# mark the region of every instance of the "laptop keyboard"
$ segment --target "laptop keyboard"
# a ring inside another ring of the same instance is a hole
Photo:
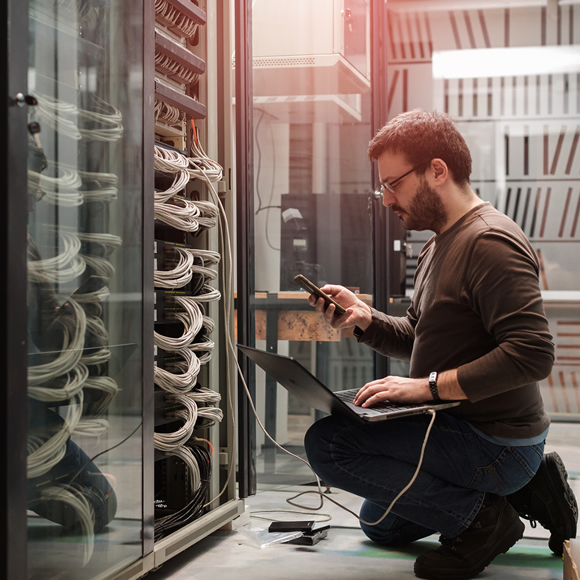
[[[388,402],[383,402],[372,405],[370,408],[376,411],[386,411],[394,409],[400,410],[411,409],[416,407],[418,405],[403,405],[392,403]],[[349,403],[353,403],[356,396],[360,389],[350,389],[350,390],[335,392],[334,394],[340,399],[345,402]]]

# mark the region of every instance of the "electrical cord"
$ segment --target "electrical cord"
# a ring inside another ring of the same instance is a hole
[[[103,395],[100,399],[90,404],[88,410],[88,414],[94,418],[98,417],[104,414],[113,399],[120,390],[117,383],[112,377],[106,376],[92,376],[87,378],[84,384],[84,390],[90,389],[98,391],[102,391]]]
[[[86,417],[82,417],[79,421],[73,432],[73,435],[100,438],[109,428],[109,420]]]
[[[166,0],[155,0],[155,17],[167,22],[172,27],[174,27],[181,31],[187,38],[192,38],[195,34],[198,28],[198,23],[178,10],[173,6],[169,4]]]
[[[200,216],[200,210],[194,202],[188,199],[174,196],[171,200],[172,203],[165,202],[161,203],[154,202],[154,218],[179,230],[189,232],[196,232],[201,228],[197,218]]]
[[[185,313],[179,313],[175,314],[175,318],[183,323],[184,327],[184,332],[181,337],[168,337],[160,334],[154,331],[154,343],[160,348],[164,350],[173,351],[189,346],[193,341],[203,325],[203,316],[199,305],[190,297],[180,296],[176,296],[174,300],[184,308]]]
[[[73,398],[79,394],[89,376],[89,370],[82,360],[66,374],[65,383],[61,386],[49,387],[29,386],[28,391],[28,395],[33,399],[45,402],[61,402],[69,400]]]
[[[73,280],[82,274],[86,268],[86,263],[78,255],[81,248],[80,236],[71,232],[59,230],[58,234],[62,241],[63,252],[51,258],[36,260],[27,262],[29,281],[37,283],[49,282],[58,283],[65,283]]]
[[[59,317],[57,322],[63,331],[63,342],[57,358],[47,363],[28,367],[28,381],[29,387],[38,386],[70,371],[79,363],[83,352],[86,327],[86,316],[82,307],[78,305],[74,299],[69,298],[66,307],[66,311]]]
[[[27,463],[27,476],[29,479],[41,476],[47,472],[61,461],[66,452],[66,444],[82,415],[83,393],[81,389],[75,396],[71,398],[70,403],[67,407],[67,412],[62,425],[52,436],[47,437],[53,428],[44,426],[41,430],[29,431],[27,446],[28,450]]]
[[[156,449],[163,451],[171,451],[176,450],[184,445],[189,440],[193,433],[198,417],[198,410],[196,402],[190,398],[184,395],[177,394],[175,395],[167,395],[165,401],[167,405],[176,404],[183,406],[185,409],[172,410],[168,411],[165,415],[166,420],[171,421],[178,419],[183,420],[183,425],[176,431],[168,433],[154,432],[154,445]]]
[[[66,207],[76,207],[82,205],[84,200],[83,194],[78,190],[82,185],[82,179],[77,171],[66,169],[59,169],[60,176],[56,177],[51,177],[43,173],[39,173],[29,169],[28,172],[28,185],[29,193],[35,193],[31,190],[39,190],[42,194],[41,199],[51,204]]]
[[[229,359],[228,354],[232,355],[238,371],[238,375],[242,382],[251,408],[261,429],[274,445],[287,454],[299,460],[310,468],[316,479],[318,491],[309,491],[298,494],[286,500],[289,504],[302,509],[317,510],[323,508],[323,499],[326,498],[353,515],[363,523],[372,526],[377,525],[385,519],[398,499],[409,489],[416,479],[420,470],[423,460],[425,448],[437,413],[433,410],[428,411],[432,416],[431,420],[427,429],[416,471],[410,481],[393,500],[383,515],[375,522],[366,522],[349,509],[324,495],[322,491],[319,478],[307,461],[287,450],[276,442],[269,434],[263,425],[254,406],[249,389],[246,383],[237,359],[235,347],[228,327],[226,324],[226,341],[228,348],[226,348],[226,368],[229,368]],[[221,225],[220,234],[222,245],[227,251],[229,264],[233,264],[230,233],[225,211],[209,176],[205,180],[208,185],[208,189],[220,209]],[[309,493],[318,494],[321,500],[319,508],[312,508],[293,503],[296,498]],[[231,462],[227,479],[220,493],[206,505],[209,505],[218,499],[226,490],[233,471]],[[226,284],[229,297],[231,290],[231,282],[232,274],[230,266],[230,275],[226,280],[224,271],[224,280]],[[230,312],[227,299],[224,303],[225,320],[229,320]],[[228,381],[228,399],[231,399],[230,385]]]
[[[154,382],[165,391],[176,394],[189,392],[196,384],[198,375],[200,371],[200,361],[195,352],[188,347],[173,351],[184,359],[186,363],[174,363],[173,366],[178,370],[183,371],[179,374],[170,372],[167,368],[163,369],[158,366],[154,366]]]
[[[92,557],[94,546],[94,536],[95,516],[94,509],[83,494],[83,490],[77,486],[59,484],[61,485],[51,486],[41,491],[40,500],[46,502],[50,502],[54,501],[63,503],[71,507],[76,513],[80,527],[83,549],[83,560],[82,567],[86,566]]]
[[[207,450],[200,446],[188,446],[182,448],[184,455],[191,453],[196,462],[198,471],[193,470],[193,475],[199,474],[200,485],[194,493],[192,500],[183,508],[173,514],[160,518],[155,521],[154,532],[154,538],[156,542],[175,529],[195,519],[201,515],[207,504],[203,503],[209,489],[209,484],[212,472],[211,456]],[[180,458],[185,461],[185,456]],[[198,482],[193,482],[194,485]]]
[[[99,255],[94,251],[96,247],[102,250],[100,257],[107,258],[111,255],[113,251],[122,245],[122,239],[118,236],[108,233],[99,233],[93,232],[89,233],[79,232],[76,234],[80,241],[87,245],[91,251],[85,251],[84,254]]]
[[[193,274],[194,255],[185,248],[175,247],[172,249],[178,254],[179,260],[175,268],[168,270],[154,270],[154,283],[155,287],[164,288],[181,288],[185,286],[191,281]]]

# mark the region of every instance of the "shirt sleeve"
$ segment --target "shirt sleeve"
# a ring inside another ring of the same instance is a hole
[[[554,346],[544,311],[538,277],[539,267],[537,258],[529,245],[502,232],[488,231],[480,236],[474,243],[466,272],[463,286],[464,298],[473,310],[480,316],[486,332],[494,338],[497,346],[486,354],[458,368],[458,381],[470,401],[474,402],[541,380],[549,375],[554,361]]]
[[[359,342],[367,345],[380,354],[407,361],[410,360],[415,336],[415,326],[417,321],[411,306],[407,312],[407,316],[403,317],[393,317],[378,311],[372,307],[372,320],[371,324],[363,333],[359,340]]]

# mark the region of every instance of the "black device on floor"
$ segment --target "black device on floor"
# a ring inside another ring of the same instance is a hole
[[[320,528],[314,529],[310,532],[304,533],[301,537],[285,542],[290,544],[312,546],[317,544],[321,540],[327,538],[329,527],[331,526],[327,525]]]
[[[278,521],[270,523],[269,530],[267,530],[271,533],[278,532],[291,532],[300,531],[306,533],[311,532],[316,521]]]

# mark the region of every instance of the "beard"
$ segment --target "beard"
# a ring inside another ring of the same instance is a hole
[[[436,191],[429,186],[424,176],[422,176],[420,184],[415,194],[411,200],[408,209],[405,210],[399,206],[391,206],[391,209],[398,212],[403,226],[407,230],[414,230],[418,231],[431,230],[438,234],[447,221],[447,214],[440,196]]]

